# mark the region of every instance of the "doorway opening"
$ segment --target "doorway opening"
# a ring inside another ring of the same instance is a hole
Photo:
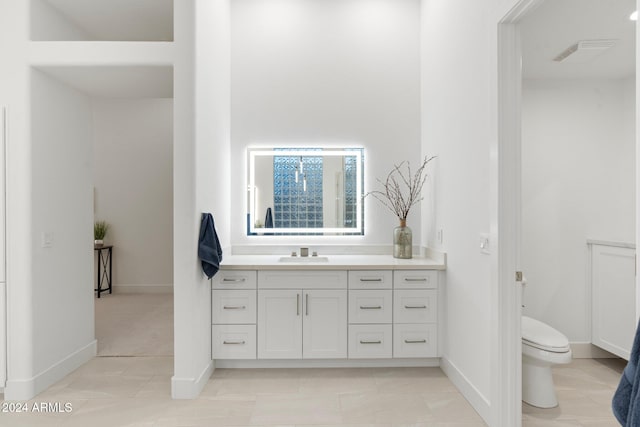
[[[521,347],[520,318],[523,313],[540,318],[564,332],[581,357],[591,357],[591,316],[592,304],[587,263],[588,239],[635,240],[635,24],[629,21],[629,15],[636,8],[634,0],[620,6],[632,9],[596,11],[597,2],[546,2],[539,0],[523,0],[499,23],[499,103],[498,182],[500,254],[498,260],[499,325],[500,349],[503,373],[495,383],[500,408],[496,413],[497,425],[522,425],[521,386]],[[617,55],[631,57],[633,73],[619,69],[614,83],[603,78],[604,66],[571,60],[564,64],[553,60],[583,39],[616,39],[618,49],[601,54],[602,63],[611,68]],[[523,271],[529,282],[522,311],[521,288],[514,279],[514,271]],[[613,218],[610,207],[617,206],[616,215],[626,203],[625,220]],[[628,166],[611,169],[610,165],[620,162],[611,158],[621,155]],[[627,196],[613,202],[607,198],[616,197],[621,184]],[[555,258],[542,269],[540,263],[547,254]],[[632,46],[628,46],[623,33],[630,29]],[[569,278],[551,272],[562,267]],[[588,175],[572,168],[585,166]],[[598,180],[595,185],[588,185],[591,178]],[[563,135],[562,128],[574,130]],[[550,72],[565,73],[551,77]],[[588,22],[588,16],[594,16],[594,22]],[[600,24],[610,25],[607,31]]]

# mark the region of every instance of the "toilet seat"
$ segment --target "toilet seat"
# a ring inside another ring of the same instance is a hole
[[[547,324],[522,315],[522,340],[523,344],[542,350],[555,353],[567,353],[570,349],[568,339],[561,333]]]

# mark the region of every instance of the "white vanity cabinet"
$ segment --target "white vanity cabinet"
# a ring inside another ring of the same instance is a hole
[[[219,271],[212,279],[212,359],[256,359],[256,337],[257,271]]]
[[[260,271],[258,275],[257,346],[257,355],[259,359],[322,359],[347,357],[347,276],[345,271]]]
[[[283,265],[267,260],[261,265],[259,257],[233,257],[233,268],[222,269],[212,281],[212,354],[214,359],[226,359],[220,366],[239,367],[325,366],[321,360],[326,359],[326,366],[360,366],[365,363],[380,366],[409,366],[437,363],[438,351],[438,276],[443,263],[417,270],[415,260],[399,261],[390,257],[373,255],[359,258],[360,264],[352,265],[342,261],[333,261],[334,265]]]

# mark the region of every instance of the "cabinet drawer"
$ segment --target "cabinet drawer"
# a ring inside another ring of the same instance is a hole
[[[393,278],[392,271],[388,270],[372,270],[368,271],[349,271],[348,275],[349,289],[392,289]]]
[[[349,325],[349,359],[372,358],[391,358],[393,349],[392,336],[392,325]]]
[[[214,325],[212,328],[212,359],[256,359],[256,325]]]
[[[256,324],[256,290],[212,290],[212,324]]]
[[[298,270],[300,271],[265,270],[258,272],[258,281],[260,289],[347,289],[347,271]]]
[[[437,325],[433,324],[403,324],[399,325],[394,325],[393,330],[394,337],[393,352],[394,358],[436,357],[437,357]]]
[[[212,279],[212,289],[256,289],[257,285],[257,272],[252,270],[220,270]]]
[[[437,322],[437,290],[394,290],[394,312],[393,319],[394,323],[428,323]]]
[[[392,322],[393,295],[391,290],[349,290],[349,324],[383,324]]]
[[[438,271],[434,270],[395,270],[393,274],[394,289],[433,289],[437,288],[438,275]]]

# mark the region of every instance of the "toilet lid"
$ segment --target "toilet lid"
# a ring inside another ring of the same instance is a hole
[[[568,339],[563,334],[546,324],[537,320],[522,315],[522,335],[523,341],[535,347],[545,350],[555,352],[565,352],[569,347]]]

